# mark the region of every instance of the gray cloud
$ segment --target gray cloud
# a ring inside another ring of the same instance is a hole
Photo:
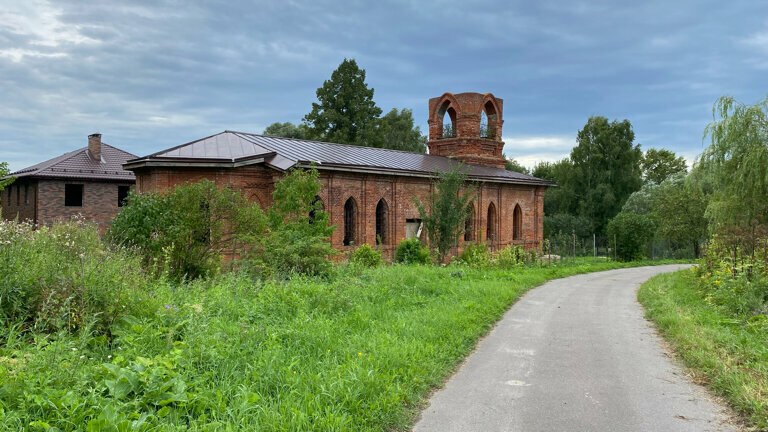
[[[258,132],[274,121],[299,121],[309,110],[317,89],[344,57],[354,57],[367,71],[367,82],[376,89],[375,100],[384,109],[409,107],[425,131],[428,99],[448,91],[490,91],[505,100],[506,154],[519,159],[557,158],[568,153],[577,132],[591,115],[632,120],[638,141],[646,147],[666,147],[688,156],[701,150],[701,132],[711,117],[711,105],[719,95],[730,94],[751,104],[766,94],[764,74],[768,66],[766,4],[738,0],[726,6],[712,0],[675,2],[551,1],[514,5],[501,1],[440,1],[350,2],[320,1],[208,2],[151,1],[135,2],[104,1],[85,5],[78,1],[29,0],[4,7],[0,12],[0,154],[15,170],[85,144],[85,135],[99,131],[107,142],[141,155],[229,128]]]

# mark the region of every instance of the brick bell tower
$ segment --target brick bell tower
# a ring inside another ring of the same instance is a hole
[[[504,143],[501,139],[503,120],[502,116],[503,100],[495,97],[490,93],[446,93],[441,96],[429,100],[429,140],[427,144],[430,154],[447,156],[469,163],[493,166],[499,168],[505,168],[505,160],[502,153]]]

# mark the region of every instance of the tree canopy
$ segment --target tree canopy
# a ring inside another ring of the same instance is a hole
[[[505,170],[512,171],[524,174],[530,174],[530,170],[524,166],[519,163],[518,161],[513,158],[508,158],[510,159],[506,159],[505,166]]]
[[[627,120],[609,122],[607,118],[599,116],[589,118],[585,126],[577,135],[577,146],[571,151],[571,159],[573,166],[572,174],[568,180],[569,192],[574,195],[576,213],[587,217],[592,221],[595,232],[604,233],[608,221],[618,214],[628,197],[642,186],[641,167],[642,153],[638,144],[634,144],[634,134],[631,123]]]
[[[278,137],[288,138],[307,139],[309,135],[308,125],[304,124],[295,125],[290,122],[279,123],[281,122],[275,122],[267,127],[263,132],[263,135]]]
[[[687,164],[683,157],[677,157],[674,152],[664,149],[659,149],[651,148],[646,151],[642,159],[641,165],[645,182],[652,182],[658,184],[678,174],[687,172]]]
[[[414,125],[414,120],[411,109],[406,109],[398,110],[394,108],[380,119],[380,129],[381,139],[377,140],[383,147],[397,150],[401,150],[422,153],[426,153],[426,137],[422,135],[419,127]]]

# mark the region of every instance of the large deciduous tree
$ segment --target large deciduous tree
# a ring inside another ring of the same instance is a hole
[[[646,151],[641,163],[644,178],[646,182],[652,182],[658,184],[678,174],[687,173],[687,164],[683,157],[677,157],[674,152],[664,149],[659,149],[651,148]]]
[[[728,226],[753,229],[768,222],[768,97],[751,107],[738,102],[733,98],[728,96],[719,98],[713,109],[713,121],[705,129],[704,137],[710,137],[711,143],[700,157],[700,165],[715,184],[707,212],[713,228]]]
[[[578,214],[588,217],[592,222],[595,232],[604,233],[608,221],[618,214],[628,197],[642,186],[641,165],[642,153],[638,145],[634,143],[634,133],[630,122],[626,119],[620,122],[615,120],[610,122],[603,116],[590,117],[583,129],[577,133],[577,146],[571,151],[571,160],[573,164],[573,173],[569,181],[571,190],[577,202],[576,209]]]
[[[530,174],[530,170],[524,166],[519,163],[518,161],[513,158],[505,159],[505,170],[512,171],[524,174]]]
[[[410,109],[403,109],[399,111],[394,108],[380,119],[380,131],[381,139],[377,141],[385,148],[422,153],[426,153],[426,137],[422,135],[419,127],[414,125],[414,118]]]
[[[311,112],[304,117],[304,121],[308,125],[311,138],[330,142],[377,147],[381,147],[381,140],[379,128],[379,117],[383,111],[373,101],[374,89],[368,87],[365,81],[366,73],[364,69],[359,68],[354,59],[345,59],[316,92],[318,102],[313,103]]]
[[[308,125],[304,124],[296,125],[290,122],[279,123],[281,122],[275,122],[267,127],[264,131],[263,135],[278,137],[288,138],[307,139],[309,135]]]

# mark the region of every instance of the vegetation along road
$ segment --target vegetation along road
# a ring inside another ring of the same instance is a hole
[[[643,310],[636,300],[636,291],[640,284],[655,274],[681,269],[683,264],[615,270],[576,276],[550,282],[530,292],[514,305],[443,389],[435,393],[415,428],[415,432],[438,431],[539,431],[560,430],[583,431],[734,431],[727,409],[712,401],[705,389],[690,382],[679,367],[670,360],[653,328],[643,317]]]

